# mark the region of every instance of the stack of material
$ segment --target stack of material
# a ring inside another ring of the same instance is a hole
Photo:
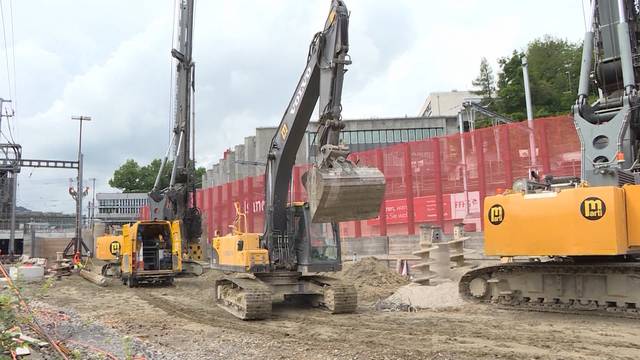
[[[73,269],[73,265],[70,259],[64,259],[62,260],[56,260],[56,263],[48,270],[51,272],[56,276],[58,277],[71,275]]]
[[[65,259],[62,252],[57,252],[56,260],[54,265],[48,270],[53,273],[56,277],[67,276],[71,275],[73,268],[73,262],[69,259]]]

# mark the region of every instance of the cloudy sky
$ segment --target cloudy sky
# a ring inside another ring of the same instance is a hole
[[[22,146],[24,158],[76,159],[78,122],[70,119],[72,115],[88,115],[94,117],[84,131],[85,178],[96,178],[98,192],[109,191],[108,181],[115,169],[129,157],[143,163],[162,156],[168,144],[170,124],[171,56],[174,0],[55,0],[0,0],[3,10],[8,54],[0,45],[0,97],[15,99],[16,116],[12,123],[13,135]],[[469,88],[477,73],[481,57],[487,57],[497,70],[496,59],[524,47],[529,41],[547,34],[573,41],[581,41],[584,31],[582,0],[461,0],[453,1],[431,0],[349,0],[350,17],[350,52],[353,62],[345,79],[343,105],[344,118],[416,115],[429,92]],[[194,55],[196,63],[196,150],[198,163],[208,165],[216,162],[225,149],[253,134],[256,126],[277,126],[305,64],[308,45],[314,33],[323,27],[330,0],[196,0]],[[72,212],[75,205],[66,191],[72,171],[24,168],[20,176],[18,204],[31,209]],[[9,4],[13,9],[14,34],[12,43]],[[12,61],[15,53],[15,79]]]

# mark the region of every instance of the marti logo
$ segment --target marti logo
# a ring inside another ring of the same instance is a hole
[[[294,98],[290,107],[289,114],[294,115],[295,114],[301,101],[303,95],[310,79],[312,72],[311,68],[307,67],[303,75],[299,86],[297,90]]]
[[[488,215],[488,219],[490,223],[494,225],[498,225],[502,223],[504,219],[505,215],[505,213],[504,209],[501,205],[497,204],[492,206],[489,210]]]
[[[115,241],[114,241],[110,243],[110,253],[115,256],[116,256],[119,254],[120,250],[121,247],[119,242]]]
[[[599,198],[595,197],[589,197],[582,201],[580,207],[580,211],[583,217],[589,220],[598,220],[605,216],[606,210],[606,206],[603,200]]]

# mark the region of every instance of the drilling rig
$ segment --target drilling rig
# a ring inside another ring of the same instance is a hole
[[[194,90],[194,66],[192,55],[194,0],[180,0],[179,5],[179,19],[178,48],[171,51],[172,56],[176,59],[176,89],[174,123],[170,144],[162,161],[152,189],[148,197],[150,218],[122,226],[122,235],[97,237],[97,259],[108,262],[102,268],[102,274],[120,276],[125,284],[134,287],[143,282],[171,283],[176,275],[183,273],[198,275],[203,273],[203,267],[189,256],[191,246],[198,246],[202,232],[200,211],[197,206],[194,152],[195,152],[193,127],[192,98]],[[162,175],[170,155],[173,161],[169,183],[166,188],[160,188]]]
[[[177,60],[176,71],[176,88],[174,121],[173,132],[168,150],[163,159],[152,190],[149,194],[150,216],[152,220],[181,221],[183,271],[199,275],[203,270],[201,266],[194,261],[190,260],[190,250],[192,245],[198,245],[202,234],[201,215],[196,199],[195,154],[195,138],[193,109],[194,77],[195,66],[192,56],[194,8],[194,0],[182,0],[179,4],[179,27],[177,45],[177,49],[172,49],[171,54]],[[169,156],[174,160],[168,187],[160,190],[160,181]]]

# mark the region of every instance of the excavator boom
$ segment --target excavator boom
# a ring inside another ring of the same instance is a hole
[[[348,25],[349,13],[343,1],[333,0],[324,30],[315,35],[309,49],[307,64],[271,144],[266,172],[266,189],[267,219],[265,223],[265,236],[268,243],[273,233],[286,234],[286,210],[290,180],[297,152],[316,104],[320,110],[319,125],[315,146],[319,149],[320,158],[314,163],[312,169],[301,179],[307,191],[311,218],[314,223],[347,221],[371,218],[377,215],[384,195],[385,183],[383,174],[377,169],[357,166],[348,159],[349,151],[347,147],[339,143],[340,132],[344,127],[341,116],[342,107],[341,100],[345,66],[351,63],[348,53]],[[356,201],[359,206],[349,206]]]

